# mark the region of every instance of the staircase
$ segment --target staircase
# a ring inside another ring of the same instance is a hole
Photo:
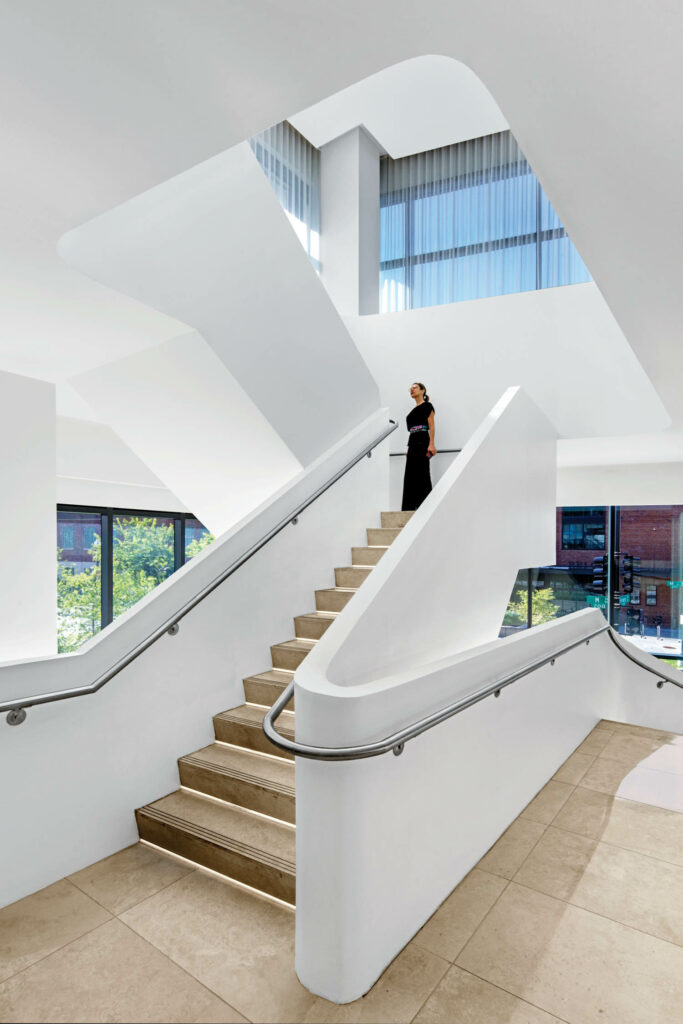
[[[355,593],[413,513],[409,512],[382,512],[380,528],[367,529],[367,546],[352,548],[351,565],[335,569],[335,588],[315,591],[316,610],[294,617],[295,637],[271,646],[272,667],[244,679],[245,705],[214,715],[215,743],[178,759],[181,789],[135,811],[140,839],[291,904],[295,903],[295,795],[294,758],[270,743],[262,730],[263,715],[290,682],[298,666]],[[278,729],[286,736],[294,738],[294,710],[286,710],[278,720]]]

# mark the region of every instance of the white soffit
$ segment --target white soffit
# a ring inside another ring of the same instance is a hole
[[[465,64],[443,56],[423,56],[402,62],[378,72],[289,118],[290,123],[318,148],[362,123],[393,159],[505,130],[509,125],[483,82]]]

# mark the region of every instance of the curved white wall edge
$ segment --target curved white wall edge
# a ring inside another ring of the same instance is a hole
[[[0,699],[4,700],[88,684],[140,642],[259,539],[376,437],[388,423],[388,411],[382,408],[368,418],[309,466],[276,492],[202,552],[147,595],[133,607],[76,652],[45,658],[29,659],[0,663]]]
[[[297,763],[297,916],[296,969],[301,982],[314,992],[338,1003],[348,1002],[362,995],[602,717],[683,733],[683,694],[673,686],[657,689],[654,676],[626,659],[604,633],[510,685],[497,700],[491,697],[407,743],[401,756],[386,755],[354,762],[323,763],[301,759]],[[392,677],[390,705],[378,682],[363,687],[367,709],[355,706],[355,716],[344,704],[361,705],[346,688],[327,709],[341,724],[337,743],[384,734],[528,664],[588,634],[605,621],[597,610],[585,610],[433,665],[418,678]],[[386,730],[377,728],[375,716],[379,706],[386,718]],[[297,717],[308,694],[297,694]]]
[[[270,666],[269,645],[292,636],[292,616],[311,610],[314,589],[334,586],[333,566],[348,564],[349,545],[363,542],[365,528],[374,522],[387,499],[386,440],[369,459],[365,458],[281,532],[182,620],[178,635],[160,639],[97,693],[29,709],[25,723],[13,729],[0,720],[0,773],[7,782],[0,795],[0,814],[12,827],[6,829],[0,849],[0,906],[19,899],[137,841],[134,809],[178,787],[177,757],[213,742],[212,715],[244,702],[243,678]],[[298,478],[152,593],[79,653],[0,665],[0,691],[5,699],[89,682],[259,538],[376,437],[388,423],[385,413],[378,412]]]

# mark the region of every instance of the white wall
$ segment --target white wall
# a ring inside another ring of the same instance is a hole
[[[71,379],[72,386],[81,393],[138,456],[216,536],[223,533],[300,471],[301,465],[233,375],[200,335],[193,332]]]
[[[658,462],[611,465],[563,466],[558,467],[558,505],[638,505],[683,504],[683,462]]]
[[[42,656],[56,652],[56,640],[55,409],[55,385],[27,377],[0,372],[0,536],[2,540],[2,562],[0,570],[0,659]]]
[[[465,63],[432,53],[392,65],[332,95],[311,107],[289,118],[294,127],[319,148],[360,124],[364,125],[394,159],[502,131],[509,127],[500,109],[483,83]]]
[[[378,389],[306,255],[247,143],[240,144],[68,233],[60,240],[60,253],[68,263],[105,284],[169,314],[197,330],[301,465],[310,463],[379,407]],[[144,459],[168,486],[171,482],[148,459]],[[200,514],[200,508],[184,494],[178,494]],[[123,428],[109,421],[124,437]]]
[[[501,667],[496,639],[519,566],[550,562],[555,551],[555,430],[520,388],[509,388],[477,429],[451,467],[413,516],[360,590],[295,673],[298,741],[331,748],[383,738],[448,702],[456,689],[465,694],[455,667],[472,655],[456,655],[487,643]],[[451,771],[458,752],[446,753],[462,726],[461,720],[414,744],[394,768],[395,758],[337,764],[303,760],[297,767],[297,971],[304,985],[334,1001],[345,1002],[362,995],[449,891],[475,860],[470,842],[485,838],[489,846],[524,804],[536,772],[548,769],[553,751],[542,739],[535,755],[516,760],[509,790],[492,801],[491,812],[473,816],[472,781],[477,774]],[[563,742],[588,732],[586,709],[579,703],[562,724]],[[460,779],[468,801],[463,820],[449,822],[449,788]],[[477,712],[466,749],[486,747],[491,736],[478,730]],[[508,806],[515,799],[522,800],[519,809]]]
[[[460,448],[492,404],[512,380],[522,386],[555,426],[560,437],[570,438],[633,433],[633,412],[652,431],[664,429],[670,420],[651,383],[640,366],[595,284],[587,283],[375,316],[344,318],[381,390],[382,398],[402,424],[412,404],[407,391],[414,380],[425,382],[436,410],[436,446]]]
[[[654,677],[627,661],[604,634],[505,688],[499,700],[491,697],[408,742],[402,756],[385,755],[365,760],[329,764],[304,759],[297,763],[297,973],[305,986],[333,1001],[346,1002],[361,996],[599,720],[609,718],[683,733],[683,693],[672,686],[657,691]],[[384,737],[605,626],[600,612],[587,610],[425,667],[423,673],[400,672],[331,701],[327,712],[335,721],[334,735],[328,730],[327,745],[357,744]],[[306,693],[297,689],[297,730]],[[642,655],[658,672],[656,660]],[[314,896],[325,891],[325,902]]]
[[[324,146],[321,151],[321,278],[339,313],[352,315],[377,313],[379,308],[379,163],[381,148],[363,126],[357,126]]]
[[[163,511],[191,511],[170,491],[114,432],[104,424],[71,417],[57,416],[57,503],[80,504]]]
[[[292,616],[313,610],[315,589],[334,585],[333,567],[349,563],[351,545],[363,543],[365,527],[379,524],[379,512],[387,502],[386,459],[378,456],[362,461],[259,552],[182,621],[176,638],[165,636],[96,694],[29,709],[25,724],[12,728],[1,721],[0,774],[13,782],[0,788],[0,814],[12,827],[6,829],[0,849],[0,905],[11,902],[125,846],[137,839],[133,809],[178,787],[176,758],[212,740],[211,714],[243,703],[242,677],[270,667],[269,645],[293,636]],[[162,622],[172,619],[174,611],[281,519],[379,433],[387,420],[370,420],[277,497],[171,577],[76,654],[0,666],[1,700],[91,682]]]
[[[396,666],[422,665],[439,657],[496,639],[520,566],[549,564],[555,556],[555,434],[551,425],[530,399],[519,388],[510,388],[499,400],[381,560],[348,610],[334,622],[296,677],[316,688],[321,678],[343,687],[379,678]],[[302,729],[306,729],[305,706]]]

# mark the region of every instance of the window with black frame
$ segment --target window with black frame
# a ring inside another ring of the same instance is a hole
[[[57,545],[58,649],[60,653],[74,651],[212,542],[214,538],[204,525],[193,516],[185,513],[166,513],[98,507],[80,507],[59,505],[57,511]]]

